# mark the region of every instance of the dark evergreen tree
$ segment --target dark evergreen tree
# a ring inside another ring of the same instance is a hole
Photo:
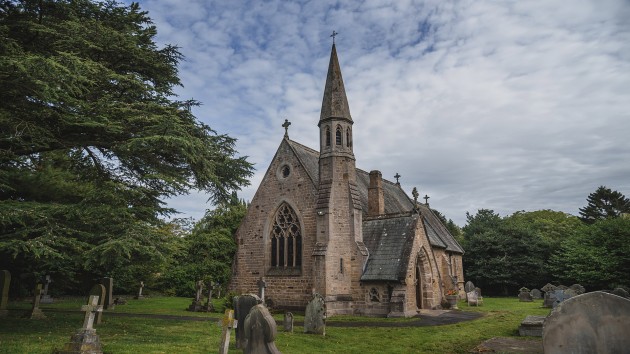
[[[630,213],[630,199],[626,198],[623,194],[617,191],[614,191],[604,186],[600,186],[596,191],[590,194],[587,198],[587,206],[579,209],[581,215],[580,219],[585,222],[591,224],[599,220],[618,217],[623,213]]]
[[[13,270],[15,280],[51,273],[56,279],[56,288],[67,286],[62,279],[73,282],[98,276],[115,275],[119,283],[134,282],[160,271],[169,257],[169,237],[160,218],[174,212],[164,205],[165,198],[186,193],[191,189],[205,190],[215,202],[229,198],[232,192],[247,184],[252,168],[245,158],[236,156],[235,139],[217,133],[194,117],[188,108],[198,102],[175,100],[173,90],[180,83],[176,66],[182,57],[177,48],[170,45],[160,48],[155,43],[156,28],[137,3],[126,5],[112,1],[96,2],[85,0],[3,0],[0,6],[0,268]]]

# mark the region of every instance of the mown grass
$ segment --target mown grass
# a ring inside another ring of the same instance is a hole
[[[293,333],[282,332],[282,314],[274,314],[279,324],[276,346],[285,353],[466,353],[486,339],[500,336],[517,337],[519,324],[526,315],[547,315],[550,309],[543,309],[541,300],[530,303],[519,302],[517,298],[485,298],[482,307],[469,307],[463,302],[459,303],[460,311],[482,312],[484,316],[476,320],[449,325],[426,327],[339,327],[331,325],[357,321],[372,322],[409,322],[409,319],[402,319],[335,317],[329,318],[326,336],[305,335],[301,326],[296,326]],[[216,322],[221,313],[193,313],[183,310],[191,303],[189,298],[154,297],[141,300],[128,300],[127,305],[120,305],[110,312],[208,317],[207,321],[191,321],[134,317],[118,317],[104,314],[103,323],[96,327],[106,353],[201,353],[216,352],[219,346],[221,329]],[[51,353],[54,348],[59,349],[82,324],[83,314],[79,312],[56,312],[55,310],[78,310],[85,300],[78,298],[58,301],[54,304],[41,306],[48,318],[43,320],[30,320],[19,317],[28,309],[28,302],[9,303],[9,318],[0,318],[0,353]],[[303,314],[295,314],[295,322],[303,321]],[[242,352],[234,348],[233,337],[231,353]],[[219,302],[214,304],[220,311],[223,304]]]

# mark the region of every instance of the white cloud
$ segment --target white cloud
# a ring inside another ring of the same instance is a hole
[[[238,138],[237,149],[256,164],[257,174],[241,195],[250,200],[283,136],[282,123],[286,117],[291,121],[290,138],[317,149],[317,127],[333,29],[338,30],[337,46],[354,124],[356,165],[365,170],[380,169],[387,179],[399,172],[406,191],[416,186],[431,196],[430,204],[463,226],[466,212],[488,207],[504,215],[519,210],[536,210],[546,208],[574,213],[584,204],[587,195],[603,184],[630,196],[630,99],[630,7],[622,0],[507,2],[473,1],[368,1],[354,2],[318,1],[213,2],[199,1],[150,0],[140,2],[157,24],[159,42],[179,45],[186,59],[179,68],[184,87],[179,92],[183,99],[193,97],[205,103],[193,112],[216,130]],[[194,196],[170,202],[190,214],[207,209],[203,196]]]

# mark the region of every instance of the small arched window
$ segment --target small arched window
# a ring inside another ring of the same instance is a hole
[[[274,222],[271,231],[271,267],[300,267],[302,258],[301,250],[302,246],[302,242],[299,221],[295,212],[287,203],[283,203],[278,210],[274,218]]]
[[[342,145],[342,129],[339,125],[336,130],[336,145]]]
[[[331,144],[331,136],[330,127],[327,126],[325,132],[325,142],[326,146],[330,146]]]

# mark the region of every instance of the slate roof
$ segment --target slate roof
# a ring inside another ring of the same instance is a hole
[[[424,204],[418,204],[418,213],[412,213],[414,203],[398,185],[390,181],[382,179],[384,202],[385,216],[376,218],[372,217],[368,218],[364,209],[363,234],[363,240],[370,253],[362,279],[366,281],[371,280],[398,281],[404,279],[416,223],[421,220],[429,241],[433,247],[442,248],[449,252],[464,253],[462,248],[435,214]],[[319,186],[319,152],[296,142],[287,139],[289,144],[313,181],[315,187]],[[368,202],[369,172],[357,169],[357,191],[362,205],[367,206]]]

